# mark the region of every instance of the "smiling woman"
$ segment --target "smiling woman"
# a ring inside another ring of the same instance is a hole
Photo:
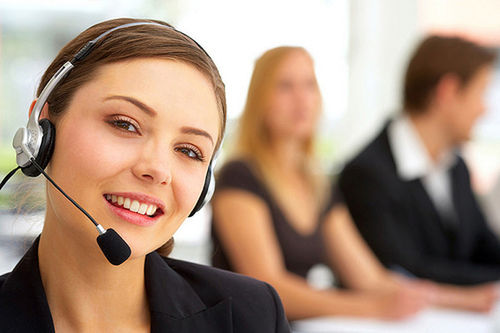
[[[220,124],[215,96],[209,81],[204,75],[191,65],[166,59],[138,59],[103,65],[92,80],[76,91],[65,112],[53,117],[57,132],[55,150],[48,169],[60,186],[72,194],[74,199],[84,207],[92,208],[93,216],[99,221],[109,221],[107,226],[117,230],[132,249],[132,258],[146,254],[158,248],[170,238],[191,211],[199,195],[215,146],[208,137],[185,132],[185,127],[194,128],[212,137],[217,137]],[[59,217],[72,222],[68,225],[58,226],[68,228],[67,233],[74,233],[75,238],[88,228],[85,218],[64,200],[59,192],[49,186],[46,221]],[[147,209],[149,205],[158,207],[154,217],[136,213],[142,207]],[[42,117],[50,117],[49,106],[42,111]],[[80,237],[81,246],[93,246]],[[111,202],[102,200],[111,195]],[[58,225],[46,223],[46,228]],[[40,252],[43,253],[43,233]],[[160,218],[169,222],[159,224]],[[112,195],[118,198],[113,204]],[[136,228],[147,225],[151,228]],[[81,177],[72,177],[76,173]]]
[[[119,266],[111,266],[95,242],[96,232],[85,216],[53,186],[47,185],[46,216],[42,233],[25,256],[12,272],[0,277],[0,331],[32,332],[75,331],[192,332],[285,332],[289,329],[276,291],[265,283],[211,268],[166,258],[171,245],[172,236],[186,218],[202,206],[211,178],[212,159],[220,144],[226,121],[226,111],[224,87],[216,66],[198,43],[164,22],[117,19],[98,24],[86,30],[63,48],[43,76],[30,119],[40,123],[44,130],[40,151],[48,153],[42,158],[38,149],[26,153],[35,157],[52,179],[106,229],[116,231],[130,247],[131,257]],[[25,174],[36,175],[36,169],[29,169],[33,160],[28,160],[27,164],[20,164]],[[53,148],[43,140],[57,132]],[[30,150],[32,140],[21,140]],[[24,146],[18,150],[18,157],[24,153]]]

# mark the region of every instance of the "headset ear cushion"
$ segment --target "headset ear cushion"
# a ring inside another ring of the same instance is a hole
[[[40,147],[37,155],[35,159],[38,164],[44,169],[45,169],[51,159],[54,148],[55,142],[55,127],[48,119],[44,118],[39,121],[43,133]],[[34,177],[38,176],[41,172],[33,165],[31,164],[27,166],[22,168],[23,173],[28,176]]]
[[[191,217],[197,212],[210,200],[215,188],[215,181],[212,170],[212,165],[210,165],[207,171],[207,173],[205,179],[203,188],[199,198],[196,204],[191,212],[188,217]]]

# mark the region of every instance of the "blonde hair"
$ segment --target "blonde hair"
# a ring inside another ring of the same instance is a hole
[[[234,149],[235,158],[245,159],[255,170],[257,175],[278,199],[282,197],[283,188],[275,160],[271,150],[271,136],[265,121],[270,98],[277,83],[277,76],[281,63],[292,54],[301,53],[312,59],[308,52],[302,47],[283,46],[268,50],[256,61],[249,87],[245,106],[239,121],[238,135]],[[303,174],[317,194],[319,199],[325,199],[324,187],[314,169],[316,159],[314,145],[314,133],[304,140],[300,165]],[[317,93],[320,97],[319,89],[316,84]],[[317,108],[321,108],[320,102]]]

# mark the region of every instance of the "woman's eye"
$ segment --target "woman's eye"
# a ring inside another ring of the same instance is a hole
[[[120,120],[118,121],[113,121],[114,126],[121,129],[132,132],[138,132],[135,126],[131,124],[131,123],[127,121]]]
[[[138,126],[136,122],[128,118],[127,118],[120,116],[114,116],[106,122],[111,125],[111,126],[117,129],[131,133],[135,133],[140,134],[140,131]]]
[[[181,147],[176,149],[178,151],[190,158],[193,159],[201,161],[203,161],[203,157],[201,153],[201,152],[194,150],[196,149],[185,147]]]

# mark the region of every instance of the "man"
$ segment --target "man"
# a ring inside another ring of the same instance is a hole
[[[483,96],[493,71],[494,53],[471,42],[459,38],[430,36],[420,44],[409,62],[404,83],[404,111],[384,127],[381,133],[358,155],[346,165],[340,176],[339,185],[352,215],[361,233],[381,261],[390,268],[404,271],[412,275],[441,282],[465,285],[500,280],[500,243],[488,226],[471,189],[469,173],[465,162],[457,153],[457,148],[470,137],[473,124],[484,111]]]

